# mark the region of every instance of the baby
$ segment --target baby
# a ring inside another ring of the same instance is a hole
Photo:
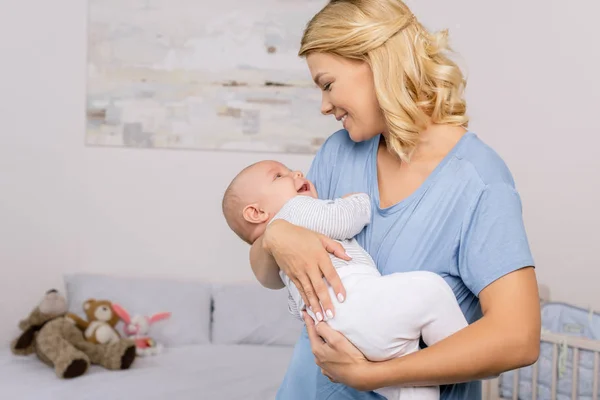
[[[351,194],[334,200],[319,200],[314,186],[300,172],[292,171],[277,161],[262,161],[245,168],[231,182],[223,197],[223,213],[230,228],[244,241],[251,244],[264,232],[268,224],[278,218],[317,232],[340,242],[352,260],[346,261],[330,255],[333,264],[348,294],[344,302],[338,302],[330,286],[330,293],[336,312],[335,317],[326,310],[324,316],[320,310],[306,311],[318,323],[325,319],[332,328],[340,332],[371,361],[382,361],[417,351],[421,335],[426,345],[431,345],[467,326],[467,322],[451,289],[441,277],[433,272],[419,271],[381,275],[371,257],[354,238],[371,220],[371,201],[366,193]],[[390,400],[403,399],[439,400],[439,387],[389,387],[378,389],[378,393]],[[289,310],[297,318],[302,319],[301,313],[306,307],[294,283],[281,270],[280,275],[289,293]]]

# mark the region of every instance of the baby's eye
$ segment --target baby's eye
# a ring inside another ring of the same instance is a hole
[[[283,174],[277,173],[275,177],[275,178],[279,178],[283,176],[281,175]]]

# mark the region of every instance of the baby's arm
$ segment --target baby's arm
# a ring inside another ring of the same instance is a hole
[[[336,240],[341,240],[350,239],[357,235],[370,221],[371,217],[371,203],[368,195],[364,193],[358,193],[333,200],[326,200],[316,199],[305,196],[299,196],[294,200],[295,204],[294,210],[289,213],[289,222],[299,225],[317,232]]]

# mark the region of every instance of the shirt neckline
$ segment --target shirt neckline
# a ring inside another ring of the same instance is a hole
[[[373,177],[371,190],[374,206],[379,214],[384,215],[396,212],[410,204],[413,201],[421,196],[432,184],[440,173],[459,150],[470,137],[474,136],[474,132],[467,131],[439,163],[420,186],[408,196],[396,203],[390,206],[384,208],[380,207],[380,202],[379,183],[377,169],[377,155],[380,142],[382,138],[381,134],[377,135],[373,140],[371,146],[371,158],[369,164],[370,172]]]

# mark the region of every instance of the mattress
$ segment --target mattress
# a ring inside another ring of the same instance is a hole
[[[109,371],[93,365],[84,376],[69,380],[58,379],[51,368],[45,365],[34,356],[18,357],[11,354],[9,350],[0,351],[0,399],[15,400],[104,400],[131,399],[160,400],[200,399],[221,400],[247,399],[265,400],[274,398],[292,355],[293,347],[238,345],[198,345],[165,349],[163,353],[152,357],[138,357],[130,369],[122,371]]]

